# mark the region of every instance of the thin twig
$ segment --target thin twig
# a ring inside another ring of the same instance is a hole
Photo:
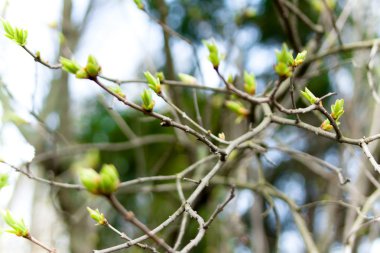
[[[336,20],[334,14],[327,4],[326,0],[322,0],[322,2],[324,6],[327,11],[329,17],[334,30],[336,33],[337,38],[340,45],[341,46],[343,46],[343,40],[342,40],[340,32],[336,24]]]
[[[312,30],[317,33],[324,33],[324,30],[322,26],[317,24],[314,24],[313,21],[310,20],[308,16],[303,13],[298,7],[289,1],[285,0],[281,0],[281,1],[287,9],[297,16],[300,20]]]
[[[219,205],[217,207],[212,214],[208,220],[203,226],[205,229],[209,229],[208,228],[213,221],[217,216],[217,215],[223,211],[225,207],[235,196],[235,187],[233,186],[227,198]]]
[[[336,121],[331,115],[324,107],[321,103],[317,103],[317,110],[318,110],[327,117],[334,130],[336,133],[336,138],[339,142],[342,137],[343,136]]]
[[[123,239],[129,241],[130,241],[133,239],[129,237],[124,233],[118,230],[114,227],[107,221],[106,220],[105,226],[106,226],[117,234]],[[155,253],[159,253],[158,252],[155,248],[150,246],[146,244],[138,243],[136,243],[137,246],[143,249],[148,249],[153,252]]]
[[[161,126],[171,126],[179,129],[196,137],[200,141],[207,145],[214,154],[220,155],[220,160],[224,160],[226,156],[226,152],[218,147],[209,140],[208,140],[206,136],[199,133],[193,129],[186,125],[174,121],[170,118],[161,114],[154,112],[149,112],[145,110],[140,106],[134,103],[115,93],[108,88],[103,84],[96,78],[92,80],[96,83],[96,84],[123,103],[129,107],[141,112],[154,118],[161,120]]]
[[[45,66],[51,69],[61,69],[61,64],[50,64],[46,61],[42,60],[40,56],[38,56],[35,54],[25,46],[22,46],[23,49],[34,58],[35,61],[40,63]]]
[[[52,248],[49,247],[44,244],[29,234],[25,237],[24,238],[28,240],[42,248],[51,253],[57,253],[56,249]]]
[[[52,186],[68,189],[79,190],[83,190],[85,189],[82,185],[65,183],[59,182],[54,181],[45,179],[37,176],[34,176],[29,170],[27,171],[24,170],[8,163],[4,161],[0,160],[0,163],[2,163],[10,167],[16,171],[24,175],[30,179],[34,180],[38,182],[46,184]]]
[[[364,140],[363,140],[360,145],[361,146],[364,153],[368,159],[375,170],[376,172],[380,173],[380,166],[376,161],[369,149],[368,146]]]
[[[173,253],[175,252],[164,240],[160,238],[147,227],[140,221],[136,218],[133,212],[126,210],[113,194],[107,197],[110,203],[115,209],[117,211],[122,215],[124,219],[132,224],[141,230],[159,245],[164,248],[167,252]]]

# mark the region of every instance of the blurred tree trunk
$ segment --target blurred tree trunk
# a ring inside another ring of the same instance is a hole
[[[50,116],[55,114],[59,120],[59,125],[56,133],[53,138],[53,142],[40,138],[37,142],[32,144],[36,147],[39,147],[35,154],[44,152],[48,150],[55,149],[59,146],[72,142],[74,130],[72,120],[76,116],[72,114],[72,109],[70,105],[69,75],[63,71],[57,72],[56,77],[50,84],[50,88],[39,117],[44,121]],[[63,43],[60,43],[59,56],[71,57],[70,52],[74,52],[80,39],[81,31],[86,26],[87,20],[93,4],[89,4],[87,13],[80,28],[74,25],[71,20],[73,8],[72,0],[63,0],[61,31],[65,39]],[[91,252],[94,247],[94,240],[91,232],[94,228],[90,221],[86,219],[75,217],[62,217],[67,226],[70,230],[67,231],[70,239],[70,252],[75,253]],[[83,203],[81,196],[77,195],[73,196],[72,192],[58,189],[56,196],[61,215],[66,213],[75,214],[78,209]],[[42,164],[45,174],[57,176],[66,171],[67,167],[60,161],[56,157],[46,161]],[[37,185],[34,203],[38,203],[38,199],[45,185]],[[40,212],[33,212],[38,216]],[[33,224],[38,227],[41,224]]]

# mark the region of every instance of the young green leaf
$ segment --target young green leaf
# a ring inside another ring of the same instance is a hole
[[[163,72],[158,72],[157,71],[156,76],[159,80],[161,82],[165,80],[165,76]]]
[[[275,52],[278,64],[279,63],[283,63],[288,66],[289,65],[293,65],[294,61],[293,54],[292,56],[292,51],[288,49],[287,45],[284,42],[281,51],[277,50]]]
[[[155,77],[148,71],[144,72],[144,74],[147,81],[149,88],[150,88],[158,94],[162,93],[161,92],[161,87],[159,78]]]
[[[3,211],[2,214],[3,219],[6,223],[6,224],[12,228],[13,229],[9,230],[5,231],[16,235],[17,236],[24,237],[28,237],[29,235],[29,231],[26,226],[23,220],[24,219],[18,220],[16,220],[12,215],[8,209],[7,211]]]
[[[152,95],[150,90],[148,89],[144,89],[143,93],[141,95],[142,103],[143,101],[142,106],[144,110],[149,112],[152,111],[155,104],[155,102],[152,98]]]
[[[310,103],[310,104],[314,104],[319,98],[314,95],[309,89],[305,87],[305,91],[300,91],[303,97],[307,99]]]
[[[307,52],[306,50],[301,51],[303,52],[298,53],[295,60],[294,61],[294,66],[296,67],[302,64],[306,58]]]
[[[5,36],[14,41],[21,46],[25,46],[27,41],[28,33],[28,31],[17,27],[13,28],[11,24],[7,21],[3,19],[2,18],[2,22],[5,33]]]
[[[91,218],[97,222],[97,224],[102,225],[106,225],[108,223],[103,213],[100,213],[100,211],[98,209],[94,210],[89,207],[87,207],[87,209],[89,213]]]
[[[62,66],[62,69],[67,72],[73,74],[77,74],[77,73],[81,68],[81,67],[76,61],[68,59],[64,57],[60,57],[60,62]]]
[[[14,30],[10,23],[8,21],[4,20],[2,20],[3,27],[5,32],[5,36],[8,37],[8,38],[13,40],[14,36]]]
[[[116,86],[109,86],[108,89],[119,96],[125,99],[126,97],[126,96],[119,85],[114,85]]]
[[[256,91],[256,82],[254,74],[249,74],[249,73],[245,71],[244,74],[244,88],[247,93],[251,95],[254,95]]]
[[[75,78],[82,79],[88,79],[89,77],[89,76],[85,68],[81,68],[81,69],[77,71],[75,76],[77,77]]]
[[[209,60],[212,64],[214,68],[218,68],[218,67],[220,64],[221,59],[221,55],[220,54],[217,46],[214,41],[210,42],[206,41],[203,41],[204,45],[208,48],[209,54],[208,58]]]
[[[280,77],[285,78],[292,76],[292,71],[290,67],[286,64],[282,62],[280,62],[275,65],[275,71]]]
[[[335,104],[331,105],[331,115],[334,120],[338,121],[343,114],[344,112],[344,99],[340,99],[336,100]]]
[[[85,69],[87,73],[90,78],[95,78],[100,73],[101,69],[101,68],[97,61],[95,57],[91,55],[88,56],[87,64],[85,68]]]
[[[226,107],[239,116],[243,116],[244,117],[249,115],[249,110],[244,107],[240,102],[231,101],[227,101],[226,103]]]
[[[333,128],[333,126],[331,125],[329,120],[327,119],[324,121],[323,122],[320,127],[324,130],[327,131],[331,131]]]

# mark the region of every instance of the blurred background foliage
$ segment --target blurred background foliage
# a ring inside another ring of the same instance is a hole
[[[191,137],[183,137],[171,128],[160,127],[159,122],[122,107],[116,106],[115,102],[101,96],[85,101],[80,118],[76,114],[76,109],[70,106],[70,93],[66,91],[60,106],[54,105],[58,101],[53,99],[46,110],[58,113],[60,118],[58,132],[67,137],[70,143],[122,143],[142,137],[164,138],[156,143],[138,144],[125,150],[85,149],[72,156],[54,157],[43,162],[46,174],[61,177],[63,181],[77,182],[77,167],[90,166],[99,169],[103,163],[112,163],[117,167],[123,181],[145,176],[167,175],[179,172],[208,154],[207,148]],[[252,71],[257,50],[263,50],[273,57],[260,57],[254,65],[262,66],[257,78],[263,93],[276,78],[273,70],[274,48],[280,48],[285,41],[293,49],[298,47],[286,34],[276,1],[268,0],[235,1],[207,0],[147,0],[146,6],[149,13],[159,21],[166,24],[191,42],[198,58],[203,47],[202,40],[214,38],[224,46],[227,65],[232,65],[237,75],[237,86],[242,84],[242,74],[245,69]],[[302,159],[291,159],[288,155],[270,152],[267,156],[257,155],[255,162],[248,163],[247,157],[252,157],[252,152],[238,151],[221,172],[220,176],[234,176],[246,180],[245,172],[255,174],[256,166],[262,163],[267,181],[286,193],[300,205],[323,198],[329,185],[329,179],[314,176]],[[260,211],[268,210],[268,214],[264,214],[264,228],[267,241],[268,252],[276,252],[278,240],[276,218],[270,210],[270,205],[259,195],[250,193],[238,198],[240,208],[228,215],[222,214],[211,226],[205,238],[194,252],[253,252],[255,241],[253,229],[252,201],[261,201]],[[134,238],[140,233],[127,224],[103,201],[93,198],[88,202],[89,194],[58,190],[57,208],[65,219],[70,236],[72,253],[90,252],[87,249],[108,247],[123,242],[119,238],[105,229],[96,228],[96,234],[91,220],[86,218],[78,219],[69,215],[86,205],[94,205],[105,213],[110,222]],[[181,204],[172,181],[158,184],[136,185],[118,194],[120,201],[152,229],[170,215]],[[230,96],[223,94],[214,94],[210,92],[196,92],[204,125],[215,134],[224,132],[229,140],[246,131],[249,125],[260,121],[235,123],[235,118],[222,104]],[[279,126],[271,130],[271,134],[265,145],[271,145],[278,142],[314,155],[335,161],[343,158],[336,155],[339,147],[332,142],[316,138],[313,134],[298,130],[293,127]],[[169,35],[162,29],[163,44],[157,69],[163,71],[167,79],[177,79],[176,53],[171,50],[178,43],[182,43],[181,39]],[[71,0],[64,0],[62,32],[74,54],[85,25],[79,25],[70,19],[73,9]],[[209,217],[211,213],[227,194],[225,187],[211,185],[197,200],[195,209],[205,217]],[[196,118],[193,100],[194,95],[191,89],[170,87],[168,91],[172,98],[191,118]],[[316,75],[306,79],[312,92],[319,97],[334,89],[326,66]],[[296,231],[292,216],[283,202],[275,200],[280,212],[281,233]],[[317,24],[323,15],[312,1],[296,1],[300,9]],[[317,231],[321,216],[315,215],[318,209],[310,208],[303,211],[311,231]],[[301,45],[306,45],[308,41],[317,35],[299,21],[297,25]],[[171,243],[175,241],[181,220],[177,219],[174,225],[160,233]],[[41,140],[36,155],[48,151],[52,146],[66,146],[56,137],[52,145],[49,140]],[[189,59],[188,73],[202,80],[202,75],[194,59]],[[183,241],[189,241],[197,232],[197,223],[191,220]],[[106,1],[92,1],[88,10],[90,14],[100,10]],[[321,123],[311,114],[303,116],[303,120],[317,125]],[[65,73],[54,81],[66,86],[69,81]],[[192,175],[194,179],[201,178],[204,173],[201,169]],[[339,238],[342,226],[336,228],[334,240]],[[170,109],[160,106],[159,110],[171,116]],[[147,66],[141,62],[141,71],[135,75],[140,76]],[[86,234],[90,243],[83,245],[84,239],[80,236]],[[186,194],[195,186],[187,182]],[[306,104],[301,100],[296,100],[298,107]],[[141,252],[140,248],[133,248],[129,252]],[[334,11],[339,12],[341,6],[336,4]],[[344,215],[335,217],[343,223]],[[303,73],[308,73],[308,66],[304,66]],[[97,15],[89,15],[89,19],[95,19]],[[66,52],[63,45],[59,52]],[[43,109],[41,115],[49,115]],[[51,84],[51,94],[55,88]],[[315,237],[324,237],[317,233]],[[341,60],[352,57],[348,55]],[[206,172],[210,167],[204,166]],[[305,82],[300,75],[300,81]]]
[[[240,8],[230,8],[233,4],[229,1],[211,0],[204,1],[196,0],[173,0],[166,3],[162,0],[147,1],[147,9],[156,18],[166,23],[177,32],[190,40],[198,50],[202,46],[202,40],[212,38],[231,43],[230,48],[237,46],[241,57],[245,56],[253,46],[261,44],[267,47],[278,48],[284,42],[290,44],[281,26],[274,1],[251,1]],[[103,163],[113,163],[118,167],[123,181],[142,176],[164,175],[179,172],[207,153],[204,147],[192,143],[190,147],[182,145],[177,139],[172,142],[145,145],[136,149],[116,152],[99,151],[99,165]],[[222,221],[213,224],[202,243],[196,248],[196,252],[237,252],[237,248],[248,247],[252,242],[247,237],[251,228],[248,224],[252,224],[248,208],[239,221],[229,221],[221,214]],[[76,136],[77,140],[84,143],[99,142],[119,142],[129,140],[107,111],[104,105],[95,100],[90,100],[85,108],[91,108],[83,118],[79,119],[80,129]],[[131,189],[133,193],[120,194],[120,198],[124,204],[152,227],[157,225],[168,216],[180,203],[174,191],[142,194],[138,189]],[[281,189],[287,186],[289,181],[300,181],[304,191],[300,204],[314,200],[323,193],[317,191],[324,188],[324,181],[312,177],[310,171],[303,169],[305,165],[293,160],[284,158],[276,162],[276,168],[267,162],[268,180]],[[237,126],[234,122],[234,116],[229,114],[218,100],[226,100],[226,95],[215,95],[208,93],[198,93],[198,100],[204,120],[213,133],[226,132],[235,135],[247,128],[247,121]],[[162,128],[157,121],[146,118],[137,113],[121,109],[120,115],[134,132],[138,136],[158,134],[174,134],[173,129]],[[207,218],[216,206],[223,198],[226,189],[219,187],[210,187],[199,199],[195,209]],[[181,108],[195,119],[195,113],[192,98],[192,92],[188,89],[170,87],[180,99]],[[319,85],[311,85],[314,94],[321,95],[330,90],[329,79],[326,72],[310,81]],[[100,229],[96,247],[101,248],[120,243],[119,239],[111,235],[106,231]],[[271,250],[274,252],[277,238],[274,217],[269,216],[265,224]],[[324,150],[329,150],[329,144],[323,141],[308,145],[306,151],[314,154],[319,150],[318,156],[323,156]],[[313,20],[317,20],[319,14],[308,1],[299,1],[300,8]],[[304,43],[313,35],[303,24],[299,24],[300,37]],[[269,68],[261,74],[263,82],[267,83],[274,79],[273,69]],[[192,225],[183,240],[188,241],[196,234],[197,226],[195,222],[191,222]],[[292,216],[288,213],[281,222],[284,229],[293,227]],[[179,228],[180,219],[176,226],[165,232],[174,241]],[[126,229],[123,221],[116,214],[111,221],[122,229]],[[242,31],[246,34],[246,41],[242,46],[236,39],[236,35]],[[281,127],[275,135],[280,139],[282,135],[295,130]],[[221,174],[231,173],[234,167],[240,164],[236,161],[225,168]],[[168,62],[162,61],[162,69],[167,77],[174,70],[167,70]],[[169,40],[170,46],[177,42],[179,38],[173,37]],[[197,74],[195,62],[191,68],[190,73]],[[165,54],[165,58],[177,56]],[[241,72],[249,66],[241,66]],[[295,139],[297,135],[305,133],[293,133]],[[143,162],[139,161],[143,154]],[[214,103],[209,104],[210,98]],[[265,204],[264,209],[270,207]],[[138,252],[138,248],[131,251]],[[298,101],[301,106],[303,101]],[[247,154],[239,154],[243,157]]]

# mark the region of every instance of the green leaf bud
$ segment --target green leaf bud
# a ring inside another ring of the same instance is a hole
[[[142,103],[143,101],[142,106],[144,110],[149,112],[152,111],[155,104],[155,102],[152,98],[152,95],[150,90],[148,89],[144,89],[143,93],[141,95]]]
[[[108,89],[119,96],[125,99],[126,97],[126,96],[123,92],[120,86],[118,85],[114,85],[116,86],[109,86]]]
[[[340,99],[336,100],[335,104],[331,105],[331,115],[334,120],[338,121],[343,114],[344,112],[344,99]]]
[[[293,65],[294,60],[293,58],[292,51],[290,51],[285,43],[283,43],[282,49],[281,51],[277,50],[275,52],[278,64],[279,63],[284,63],[286,65]]]
[[[103,213],[100,213],[100,211],[98,209],[94,210],[89,207],[87,207],[87,209],[89,213],[91,218],[96,221],[99,225],[106,225],[108,223]]]
[[[206,41],[203,41],[203,42],[208,49],[209,53],[208,59],[212,64],[214,68],[218,68],[218,67],[220,64],[221,58],[221,54],[220,56],[218,48],[214,41],[210,42]]]
[[[308,88],[305,88],[305,91],[300,91],[303,97],[307,99],[310,103],[310,104],[314,104],[319,98],[314,95]]]
[[[13,28],[11,24],[7,21],[3,19],[2,18],[2,22],[5,33],[5,36],[14,41],[21,46],[25,46],[27,41],[28,33],[28,31],[17,27]]]
[[[275,65],[275,71],[280,77],[285,78],[292,76],[292,71],[290,67],[286,64],[282,62],[280,62]]]
[[[85,68],[86,71],[88,75],[88,77],[93,78],[95,78],[100,73],[101,69],[101,68],[97,61],[95,57],[89,54],[87,64]]]
[[[240,102],[230,101],[226,101],[226,107],[232,111],[233,112],[240,116],[244,116],[244,117],[249,115],[249,110],[244,107]]]
[[[10,212],[9,210],[2,212],[2,216],[7,225],[11,227],[13,229],[11,230],[7,230],[7,232],[14,234],[17,236],[24,237],[29,237],[29,231],[26,227],[25,223],[24,223],[23,219],[19,220],[14,219],[14,218]]]
[[[161,82],[165,80],[165,77],[163,72],[158,72],[157,71],[156,76],[159,80]]]
[[[81,67],[76,61],[65,58],[64,57],[60,57],[60,62],[62,66],[62,69],[67,72],[72,74],[76,74],[81,68]]]
[[[119,184],[120,183],[119,176],[118,172],[115,166],[111,164],[106,164],[104,165],[103,165],[101,170],[99,174],[100,175],[100,179],[99,188],[100,192],[105,195],[108,195],[116,191]]]
[[[94,194],[99,194],[99,186],[101,179],[100,175],[97,172],[91,168],[85,168],[80,171],[79,175],[81,183],[83,184],[87,191],[88,191]]]
[[[324,130],[327,131],[331,131],[333,128],[333,126],[331,125],[329,120],[327,119],[324,121],[323,122],[320,127]]]
[[[302,64],[306,58],[307,52],[306,50],[301,51],[303,52],[298,53],[295,60],[294,61],[294,66],[296,67]]]
[[[256,82],[254,74],[249,74],[249,73],[245,71],[244,74],[244,88],[247,93],[251,95],[254,95],[256,92]]]
[[[147,71],[143,73],[148,83],[149,88],[150,88],[159,95],[161,93],[161,89],[160,80],[152,75],[149,71]]]
[[[76,72],[76,78],[81,79],[88,79],[89,77],[89,76],[85,68],[82,68]]]

